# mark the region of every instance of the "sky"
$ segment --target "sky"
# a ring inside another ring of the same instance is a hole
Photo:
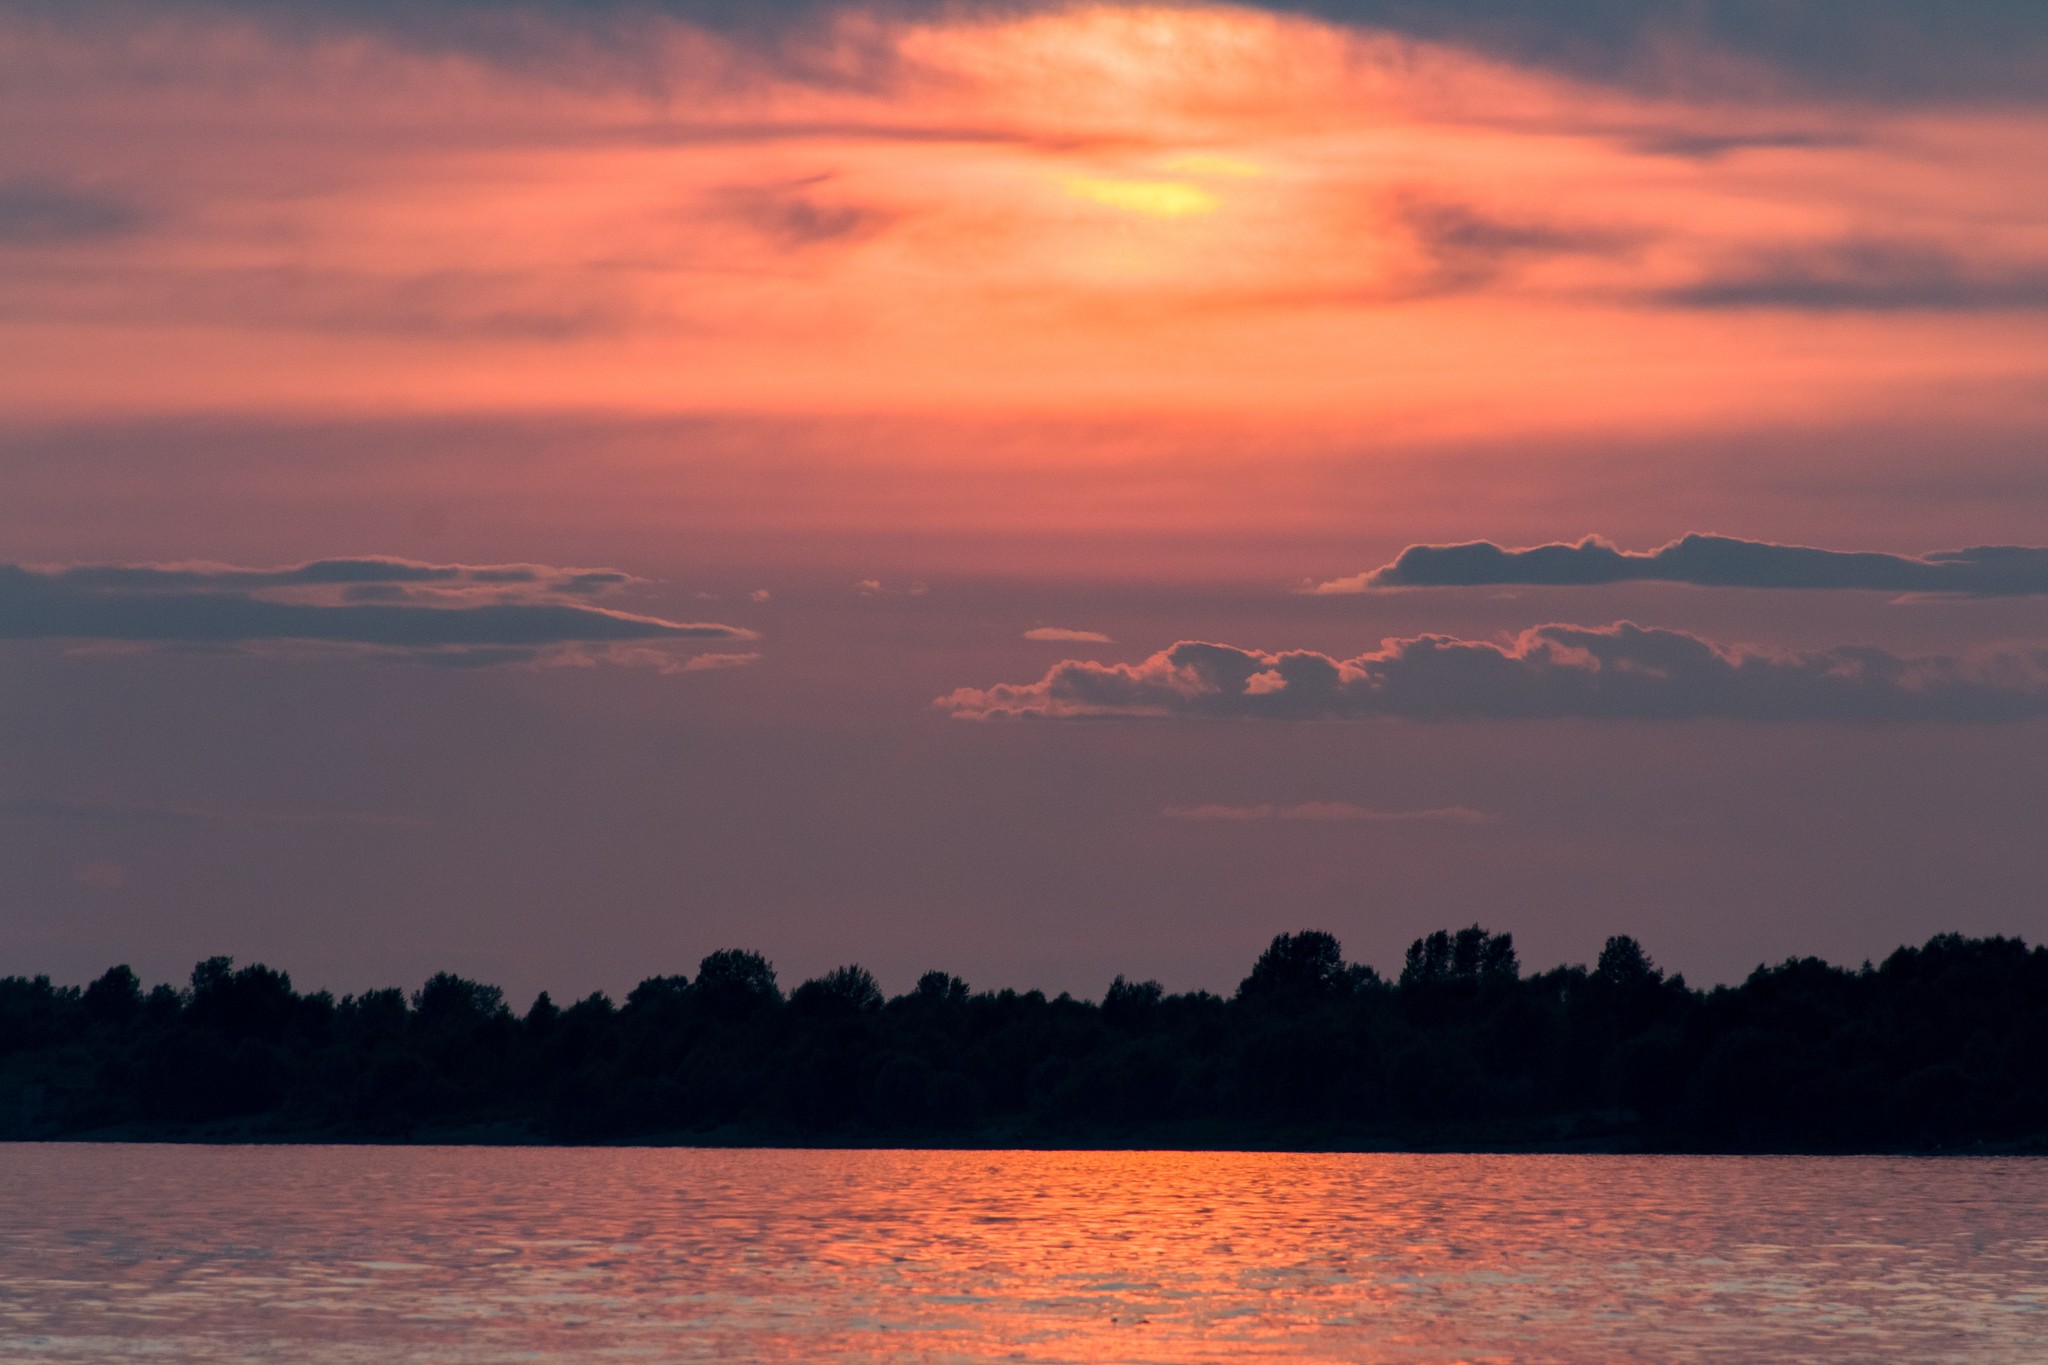
[[[2048,130],[2048,12],[2003,0],[1708,0],[1537,7],[1487,0],[1236,5],[190,0],[82,5],[0,1],[0,970],[82,982],[116,961],[161,981],[221,952],[341,993],[458,971],[530,996],[622,991],[728,946],[764,951],[787,984],[856,961],[898,992],[935,967],[972,983],[1098,996],[1114,974],[1227,993],[1274,933],[1320,927],[1387,972],[1416,935],[1475,922],[1514,934],[1526,967],[1588,961],[1618,932],[1700,985],[1808,953],[1851,964],[1943,931],[2048,937],[2048,183],[2036,171]]]

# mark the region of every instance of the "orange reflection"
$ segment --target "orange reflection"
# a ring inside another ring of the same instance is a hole
[[[45,1360],[104,1360],[112,1342],[134,1356],[332,1361],[429,1357],[583,1361],[616,1357],[719,1361],[906,1360],[1072,1362],[1600,1361],[1681,1358],[1860,1360],[1918,1356],[1962,1340],[1976,1359],[2024,1359],[2038,1354],[2034,1302],[2044,1217],[2029,1159],[1929,1160],[1160,1152],[834,1151],[27,1144],[9,1158],[26,1178],[0,1188],[14,1259],[4,1328]]]

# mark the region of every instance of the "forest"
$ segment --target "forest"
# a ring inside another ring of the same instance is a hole
[[[196,965],[186,987],[144,985],[123,965],[80,988],[24,976],[0,977],[0,1139],[879,1146],[1761,1152],[2048,1151],[2048,950],[2010,938],[1943,935],[1851,970],[1808,957],[1759,968],[1738,985],[1699,990],[1658,969],[1635,939],[1610,937],[1594,964],[1523,974],[1510,936],[1475,926],[1416,939],[1396,980],[1344,960],[1338,939],[1317,930],[1277,935],[1230,997],[1116,978],[1099,1002],[1033,991],[982,991],[937,970],[890,999],[867,970],[849,965],[784,990],[761,954],[728,949],[705,957],[694,975],[650,976],[617,1003],[601,993],[562,1006],[543,993],[520,1015],[496,988],[442,972],[413,992],[298,993],[286,972],[216,956]]]

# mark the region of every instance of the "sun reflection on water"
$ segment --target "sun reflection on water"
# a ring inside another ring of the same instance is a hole
[[[582,1360],[1347,1361],[1351,1360],[2024,1359],[2048,1294],[2048,1208],[2038,1162],[1225,1154],[314,1148],[68,1147],[14,1148],[0,1184],[0,1356],[60,1360]]]

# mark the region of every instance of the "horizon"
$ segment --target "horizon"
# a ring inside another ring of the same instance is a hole
[[[923,981],[934,976],[962,984],[972,998],[1011,994],[1070,1000],[1099,1008],[1119,982],[1139,987],[1160,986],[1165,996],[1203,996],[1226,1001],[1240,997],[1250,975],[1220,989],[1200,983],[1178,988],[1119,972],[1096,993],[1056,991],[1016,983],[984,984],[967,981],[938,964],[927,968],[900,991],[891,991],[884,979],[853,960],[802,978],[786,978],[771,959],[751,949],[731,947],[714,950],[696,965],[699,974],[710,960],[737,955],[761,960],[771,981],[786,1001],[800,986],[816,984],[846,970],[867,973],[889,1003],[915,998]],[[1797,953],[1779,961],[1761,961],[1739,979],[1701,983],[1664,968],[1648,950],[1628,935],[1612,935],[1602,944],[1603,952],[1620,942],[1642,952],[1645,964],[1672,984],[1703,994],[1741,987],[1750,977],[1813,961],[1840,972],[1865,973],[1879,970],[1895,955],[1908,956],[1953,940],[2008,944],[2025,953],[2038,947],[2017,936],[1992,936],[1980,941],[1949,932],[1934,934],[1925,944],[1901,943],[1885,954],[1850,964]],[[144,994],[165,987],[187,997],[200,973],[214,967],[240,972],[251,968],[274,973],[302,996],[326,995],[343,1002],[397,989],[415,1003],[422,991],[392,982],[345,992],[296,982],[286,964],[239,960],[231,954],[218,954],[197,960],[182,985],[176,980],[152,981],[138,973],[135,978]],[[616,1007],[632,993],[632,988],[608,989],[602,986],[578,996],[540,986],[527,1010],[518,1009],[511,995],[489,980],[468,981],[457,973],[436,970],[423,979],[422,987],[440,979],[461,980],[499,993],[500,1003],[516,1018],[525,1016],[543,997],[559,1008],[600,996]],[[1374,962],[1346,960],[1344,965],[1371,973],[1367,981],[1390,987],[1402,985],[1405,962],[1433,936],[1453,936],[1462,930],[1443,929],[1413,940],[1401,966],[1385,968]],[[1510,946],[1516,972],[1522,979],[1560,974],[1592,974],[1599,952],[1582,961],[1563,961],[1541,968],[1522,963]],[[50,981],[58,991],[82,991],[99,980],[133,968],[123,961],[76,982]],[[693,982],[693,972],[654,970],[632,985]],[[1261,950],[1298,937],[1335,937],[1317,929],[1282,931]],[[1513,933],[1475,924],[1470,929],[1512,945]],[[16,972],[3,975],[19,983],[36,979]]]
[[[1506,926],[1528,961],[1585,963],[1616,933],[1700,985],[1798,956],[1854,965],[1940,933],[2048,937],[2048,187],[2032,169],[2048,133],[2048,15],[2005,0],[1594,5],[1536,18],[1498,0],[1171,4],[299,0],[0,4],[0,870],[0,973],[84,982],[116,961],[161,982],[212,956],[288,965],[299,988],[349,993],[441,972],[570,1000],[744,943],[800,982],[852,960],[897,983],[940,965],[969,981],[1095,998],[1114,975],[1224,993],[1275,932],[1315,923],[1374,965],[1446,923]]]

